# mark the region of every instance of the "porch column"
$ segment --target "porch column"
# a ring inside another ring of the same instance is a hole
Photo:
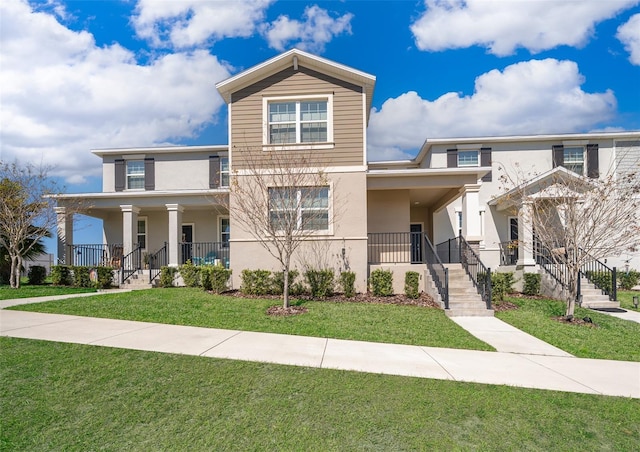
[[[168,252],[168,265],[174,267],[180,266],[180,245],[182,234],[181,226],[182,222],[182,215],[184,208],[178,204],[166,204],[169,219],[168,231],[169,229],[168,244],[169,249]]]
[[[59,263],[63,263],[71,265],[73,264],[70,250],[70,246],[73,245],[73,214],[67,214],[66,207],[55,207],[55,211],[57,219],[57,258]]]
[[[516,264],[518,266],[532,267],[536,265],[533,253],[533,224],[532,226],[533,205],[532,201],[524,200],[518,212],[518,260]]]
[[[479,193],[480,185],[465,185],[463,189],[462,208],[462,233],[466,240],[471,244],[478,244],[483,238],[481,234]]]
[[[140,211],[140,208],[130,205],[120,205],[123,216],[123,253],[124,257],[133,251],[137,235],[137,231],[138,215]]]

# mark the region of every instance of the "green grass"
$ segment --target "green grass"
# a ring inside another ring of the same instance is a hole
[[[442,310],[415,306],[403,306],[378,304],[293,301],[307,307],[309,312],[301,315],[286,317],[273,317],[266,314],[267,308],[282,302],[275,300],[245,299],[211,295],[199,289],[175,288],[171,289],[157,289],[70,299],[58,301],[18,306],[11,309],[154,322],[159,323],[264,332],[367,341],[481,350],[494,350],[491,346],[477,339],[448,319]]]
[[[90,288],[78,288],[63,286],[55,286],[46,284],[42,285],[33,285],[21,284],[20,288],[14,289],[7,285],[0,285],[0,300],[37,297],[60,295],[80,293],[96,292],[96,289]]]
[[[623,320],[591,310],[576,308],[575,313],[576,318],[590,317],[597,327],[564,324],[552,319],[557,316],[563,316],[565,312],[565,305],[562,301],[542,299],[514,298],[506,299],[518,305],[520,309],[500,312],[496,312],[496,317],[542,340],[578,357],[587,358],[633,361],[640,361],[640,348],[638,340],[640,336],[640,324],[634,322]]]
[[[617,290],[617,298],[620,303],[621,308],[638,312],[640,312],[640,308],[634,308],[632,300],[633,296],[640,297],[640,291],[627,291]]]
[[[640,401],[632,399],[340,371],[274,365],[0,337],[1,422],[1,451],[100,450],[281,450],[286,451],[315,450],[330,451],[357,450],[636,450],[640,440]]]

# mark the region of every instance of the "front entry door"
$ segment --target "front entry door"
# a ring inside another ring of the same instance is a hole
[[[423,263],[422,246],[422,224],[410,224],[411,246],[411,263]]]
[[[186,225],[182,225],[182,264],[186,263],[188,260],[192,259],[192,253],[193,231],[193,225]]]

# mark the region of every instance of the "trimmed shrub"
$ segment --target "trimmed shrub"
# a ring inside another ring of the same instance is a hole
[[[52,266],[51,271],[51,275],[52,283],[55,285],[70,286],[72,283],[72,279],[71,270],[69,266],[63,265],[55,265],[57,266]]]
[[[265,270],[248,270],[246,269],[242,271],[241,276],[242,281],[241,284],[240,291],[248,295],[266,295],[271,293],[273,284],[271,278],[271,271]]]
[[[187,262],[179,267],[179,271],[184,283],[188,287],[196,287],[200,286],[200,268],[194,265],[191,260],[187,260]]]
[[[514,276],[513,272],[507,272],[503,273],[493,272],[492,275],[492,299],[500,301],[503,301],[505,294],[511,293],[513,291],[512,287],[514,282]]]
[[[586,271],[585,275],[589,281],[604,291],[609,292],[611,291],[611,277],[610,273],[603,271]]]
[[[619,271],[617,273],[617,278],[619,287],[624,290],[631,290],[635,286],[639,284],[640,280],[640,272],[633,270],[629,270],[629,272]]]
[[[340,282],[343,292],[346,297],[350,298],[355,296],[355,287],[354,287],[356,276],[354,272],[349,271],[345,271],[340,274]]]
[[[174,280],[177,270],[175,267],[163,266],[162,265],[161,269],[159,281],[159,285],[164,288],[173,287]]]
[[[228,287],[228,282],[233,270],[227,269],[221,265],[210,266],[208,265],[201,268],[200,273],[203,290],[211,291],[217,294],[224,292]]]
[[[97,281],[94,283],[96,288],[101,289],[106,289],[110,288],[113,284],[113,269],[110,267],[98,267],[95,269],[97,273]]]
[[[414,271],[409,271],[405,273],[405,285],[404,287],[406,296],[413,299],[417,299],[419,296],[419,273]]]
[[[333,269],[325,269],[323,270],[309,270],[305,272],[305,277],[310,289],[310,291],[312,298],[317,298],[322,299],[333,294],[334,282],[334,273]]]
[[[276,295],[280,295],[284,293],[284,272],[273,272],[271,277],[272,279],[272,293]],[[299,275],[299,271],[292,268],[289,272],[289,292],[291,295],[293,287],[296,285],[295,282],[296,279]]]
[[[523,294],[527,295],[532,296],[538,295],[540,293],[541,281],[541,275],[538,273],[524,273]]]
[[[31,266],[28,271],[28,284],[33,285],[42,285],[46,278],[46,268],[43,266]]]
[[[73,277],[73,285],[77,287],[92,287],[92,283],[90,277],[90,268],[85,266],[71,266]]]
[[[377,269],[372,272],[370,278],[370,283],[372,291],[375,296],[389,296],[393,295],[393,272],[389,270]]]

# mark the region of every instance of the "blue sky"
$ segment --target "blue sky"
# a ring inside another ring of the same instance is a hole
[[[308,1],[237,0],[233,1],[165,0],[41,1],[3,0],[0,4],[0,161],[20,160],[55,166],[53,174],[65,180],[69,192],[101,191],[100,160],[90,149],[180,144],[225,144],[227,140],[226,107],[214,88],[216,83],[295,46],[377,76],[369,131],[369,156],[371,160],[410,158],[426,138],[585,132],[597,130],[640,130],[640,0],[542,0]]]

